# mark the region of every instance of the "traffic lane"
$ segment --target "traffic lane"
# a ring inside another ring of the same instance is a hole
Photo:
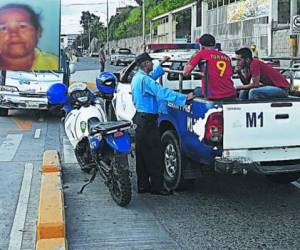
[[[0,162],[0,186],[1,190],[0,195],[0,222],[1,220],[0,227],[0,249],[8,249],[10,234],[15,215],[15,210],[17,205],[19,193],[22,181],[24,169],[24,164],[20,163],[15,163],[5,162],[7,163]]]
[[[97,57],[80,57],[76,63],[75,65],[75,69],[76,71],[95,70],[100,70],[100,66],[99,61]],[[109,70],[114,69],[118,70],[126,66],[124,65],[118,66],[114,66],[110,64],[110,61],[107,61],[105,65],[105,70]]]
[[[299,221],[300,217],[299,209],[300,203],[300,190],[292,185],[280,185],[272,183],[267,180],[262,176],[254,175],[244,176],[225,176],[216,174],[199,179],[195,187],[191,190],[183,192],[176,192],[174,196],[166,197],[144,195],[144,200],[154,213],[158,221],[163,224],[166,229],[175,240],[185,249],[206,249],[210,248],[217,249],[298,249],[300,245],[300,241],[299,237],[300,229]]]
[[[10,243],[16,244],[12,228],[15,224],[19,232],[22,232],[23,241],[21,244],[24,249],[33,249],[35,246],[37,212],[39,197],[40,169],[43,152],[47,147],[52,149],[60,147],[59,138],[51,139],[51,137],[59,137],[60,132],[57,118],[53,118],[46,112],[27,110],[11,110],[8,117],[0,117],[0,188],[2,191],[0,195],[0,230],[0,249],[7,249]],[[28,199],[20,198],[20,193],[27,193],[20,190],[29,190]],[[23,179],[31,180],[24,189]],[[25,171],[26,166],[32,166],[32,171]],[[18,204],[23,204],[19,210],[16,216]],[[24,202],[18,203],[19,200]]]
[[[292,185],[280,185],[269,182],[262,176],[251,174],[247,176],[229,176],[214,174],[207,175],[198,180],[194,188],[188,191],[176,192],[171,196],[154,196],[150,194],[137,194],[134,160],[129,156],[131,170],[133,174],[132,182],[133,190],[133,199],[126,209],[118,207],[112,200],[107,189],[104,185],[102,180],[99,176],[95,182],[86,188],[83,194],[78,196],[77,192],[89,176],[81,172],[77,164],[63,164],[65,194],[68,243],[71,249],[98,249],[102,246],[112,249],[121,249],[124,245],[138,249],[143,249],[142,241],[153,244],[148,249],[271,249],[298,249],[300,245],[299,232],[299,220],[300,190]],[[154,223],[151,214],[155,217],[156,223]]]
[[[96,82],[96,78],[100,73],[99,66],[99,62],[98,64],[98,68],[94,69],[84,69],[76,71],[75,73],[71,75],[71,81],[77,82],[75,81],[84,82]],[[117,66],[109,65],[107,62],[106,64],[105,71],[116,72],[122,69],[124,67],[120,66]],[[89,68],[91,68],[90,66]]]

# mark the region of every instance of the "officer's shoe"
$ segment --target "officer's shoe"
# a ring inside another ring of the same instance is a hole
[[[151,194],[156,195],[161,195],[166,196],[167,195],[171,195],[174,193],[171,191],[167,191],[169,190],[161,189],[163,190],[155,191],[151,191]]]

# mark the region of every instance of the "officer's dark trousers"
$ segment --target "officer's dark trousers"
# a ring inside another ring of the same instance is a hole
[[[137,123],[136,136],[136,168],[138,188],[139,190],[144,189],[151,189],[151,191],[159,191],[163,189],[163,165],[162,161],[163,157],[162,149],[159,132],[157,121],[157,115],[153,115],[144,113],[136,113],[133,120],[136,125]]]

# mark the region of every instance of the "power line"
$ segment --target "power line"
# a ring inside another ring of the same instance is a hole
[[[61,5],[65,6],[75,6],[90,5],[104,5],[108,4],[104,2],[103,3],[99,2],[97,3],[80,3],[64,4]],[[120,1],[121,0],[117,0],[113,1],[115,0],[110,0],[110,2],[119,3]]]

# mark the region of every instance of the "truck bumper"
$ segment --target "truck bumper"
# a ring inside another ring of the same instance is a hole
[[[16,92],[17,93],[0,92],[0,108],[15,109],[36,109],[40,110],[41,109],[45,110],[48,109],[48,100],[46,96],[45,97],[21,96]]]
[[[214,166],[216,171],[220,173],[227,174],[246,174],[249,172],[254,172],[266,175],[276,174],[289,173],[293,173],[300,172],[300,165],[299,161],[294,161],[295,164],[291,164],[291,162],[284,164],[281,161],[277,166],[276,162],[269,163],[249,162],[242,161],[230,159],[223,157],[216,157]]]

